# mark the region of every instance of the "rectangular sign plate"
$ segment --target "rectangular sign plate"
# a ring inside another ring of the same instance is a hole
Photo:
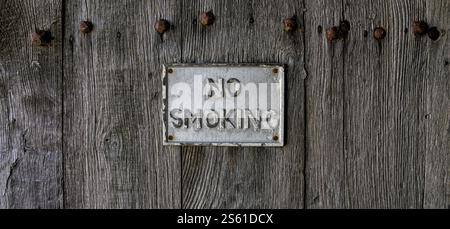
[[[175,64],[164,66],[162,79],[163,83],[163,141],[164,145],[202,145],[225,146],[283,146],[284,142],[283,130],[284,122],[284,76],[285,72],[282,65],[193,65]]]

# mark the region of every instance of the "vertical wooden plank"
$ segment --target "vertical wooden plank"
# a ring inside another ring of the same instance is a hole
[[[344,94],[344,71],[343,67],[346,41],[341,39],[330,42],[325,37],[326,30],[334,26],[338,26],[343,19],[342,15],[343,11],[341,0],[323,0],[319,1],[306,1],[306,8],[305,23],[306,31],[305,48],[306,56],[305,60],[308,77],[306,81],[306,140],[306,167],[305,172],[306,180],[305,207],[310,208],[338,208],[343,207],[344,193],[344,138],[343,134],[344,122],[344,106],[343,102]]]
[[[416,37],[412,32],[411,26],[414,20],[425,20],[425,1],[396,0],[398,1],[366,0],[368,1],[346,1],[345,16],[351,20],[352,24],[345,61],[345,128],[346,198],[345,207],[354,208],[421,208],[423,199],[425,142],[424,128],[426,115],[424,109],[426,101],[425,88],[427,48],[428,36]],[[373,32],[376,27],[383,27],[387,32],[386,39],[377,42],[373,37]]]
[[[61,43],[62,34],[61,15],[61,1],[51,0],[42,0],[38,1],[28,0],[24,1],[2,0],[0,4],[0,22],[1,26],[0,35],[0,208],[62,208],[62,187],[61,116],[62,110],[61,103],[62,87],[61,68],[62,64]],[[50,30],[54,39],[49,47],[31,47],[31,35],[37,29]]]
[[[177,0],[157,1],[134,0],[112,1],[89,1],[67,1],[64,73],[65,102],[64,131],[65,161],[65,203],[67,208],[179,208],[181,199],[180,176],[180,149],[173,147],[162,147],[162,130],[160,118],[161,102],[161,64],[168,62],[179,62],[181,57],[180,48],[180,4]],[[162,36],[154,31],[153,26],[158,18],[165,18],[176,26]],[[95,26],[92,33],[86,35],[79,33],[79,24],[80,20],[91,20]]]
[[[450,2],[443,0],[427,1],[426,17],[432,26],[436,26],[441,32],[441,37],[435,41],[427,41],[428,54],[425,61],[427,66],[425,90],[426,96],[426,133],[425,180],[423,208],[450,208],[450,67],[449,63],[450,59]]]
[[[303,58],[304,52],[302,31],[297,31],[292,34],[285,33],[282,28],[282,19],[295,15],[302,27],[303,7],[301,1],[290,0],[286,1],[267,0],[261,1],[192,1],[184,0],[183,5],[183,62],[192,63],[278,63],[287,65],[286,112],[286,147],[276,149],[264,148],[191,147],[184,147],[182,151],[182,164],[183,208],[303,208],[303,199],[304,113],[304,79],[307,75],[304,71]],[[216,15],[215,25],[205,28],[198,23],[198,17],[201,13],[210,10]]]

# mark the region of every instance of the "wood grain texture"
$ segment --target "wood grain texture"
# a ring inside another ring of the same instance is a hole
[[[287,117],[285,134],[287,138],[285,147],[276,149],[264,148],[191,147],[182,147],[182,166],[183,208],[303,208],[304,107],[304,81],[305,75],[303,61],[303,33],[299,30],[290,35],[282,30],[282,19],[296,15],[298,23],[302,25],[303,9],[302,1],[277,1],[273,0],[255,1],[187,1],[183,2],[183,62],[190,63],[278,63],[287,65],[286,111]],[[217,19],[214,25],[204,28],[198,23],[198,17],[201,13],[210,10],[215,14]]]
[[[429,51],[426,45],[430,40],[426,37],[416,37],[410,29],[414,20],[426,20],[424,13],[425,1],[346,1],[345,18],[352,18],[352,26],[345,58],[345,124],[344,128],[345,144],[345,187],[346,191],[344,207],[349,208],[421,208],[423,199],[425,147],[426,143],[424,132],[426,114],[424,109],[426,102],[425,85],[426,59]],[[373,37],[373,32],[376,27],[384,27],[388,36],[382,41],[376,41]],[[368,31],[369,35],[365,38],[364,31]]]
[[[176,25],[180,24],[180,1],[146,1],[142,0],[104,1],[93,1],[68,1],[66,11],[66,29],[64,71],[65,107],[64,105],[65,207],[70,208],[180,208],[181,195],[180,150],[174,147],[162,147],[162,128],[160,119],[161,101],[161,81],[162,63],[180,62],[180,28],[175,28],[162,36],[153,31],[153,24],[160,18],[164,18]],[[85,35],[79,32],[79,23],[82,19],[94,22],[94,29],[92,33]]]
[[[450,208],[450,2],[446,0],[212,0],[117,0],[58,1],[54,0],[1,0],[0,9],[0,208],[311,208]],[[166,63],[277,63],[286,65],[286,146],[282,148],[162,147],[161,98],[161,65]],[[441,37],[433,42],[428,36],[417,37],[412,34],[413,20],[424,20],[441,31]],[[338,25],[344,18],[350,22],[351,30],[346,38],[328,42],[325,37],[326,29]],[[30,35],[36,29],[50,29],[54,39],[49,47],[32,47]],[[295,15],[301,29],[291,34],[282,31],[282,19]],[[161,36],[154,32],[153,25],[159,17],[171,21],[171,31]],[[211,10],[216,16],[216,22],[211,27],[202,27],[197,19],[200,13]],[[94,31],[89,34],[79,33],[79,23],[82,19],[94,22]],[[383,41],[374,41],[373,30],[379,26],[386,28],[387,36]]]
[[[438,24],[443,32],[448,25],[448,4],[444,1],[406,1],[343,1],[342,8],[343,16],[336,15],[334,20],[350,20],[351,30],[349,36],[345,39],[328,44],[329,56],[325,55],[321,45],[327,46],[324,42],[307,39],[306,49],[316,50],[307,54],[307,68],[309,75],[307,82],[307,114],[307,138],[312,140],[307,142],[307,190],[306,195],[307,207],[332,208],[412,208],[433,207],[444,208],[448,206],[448,173],[449,169],[448,124],[448,68],[444,67],[448,52],[447,37],[445,33],[438,41],[432,41],[426,36],[417,38],[410,32],[413,20],[428,20],[432,26]],[[322,5],[317,1],[306,9],[318,18],[311,17],[311,22],[319,22],[326,15],[334,15],[326,8],[339,9],[339,3]],[[384,27],[388,36],[382,41],[376,41],[373,37],[373,32],[376,27]],[[323,62],[338,57],[341,62],[334,65],[324,65]],[[436,120],[431,117],[433,113],[437,114]],[[310,17],[306,15],[307,26]],[[437,102],[443,106],[436,106]]]
[[[62,208],[62,162],[61,137],[62,115],[61,105],[62,85],[61,69],[62,53],[61,38],[62,34],[61,15],[61,1],[47,0],[38,2],[30,0],[22,1],[5,0],[0,2],[0,128],[0,208]],[[31,47],[31,35],[36,29],[50,30],[55,38],[49,47]]]
[[[343,153],[344,141],[343,131],[344,125],[344,90],[344,70],[343,66],[346,47],[346,41],[342,40],[328,41],[325,36],[326,30],[334,26],[339,26],[343,14],[342,1],[321,0],[323,1],[306,1],[305,25],[306,29],[305,50],[306,54],[305,58],[306,68],[308,75],[306,82],[306,156],[306,193],[305,202],[306,208],[338,208],[343,206],[344,194],[344,157]]]
[[[449,63],[450,59],[450,2],[443,0],[434,0],[426,3],[426,17],[432,26],[436,26],[441,32],[441,37],[436,41],[426,41],[426,48],[428,49],[427,56],[423,59],[426,65],[425,80],[425,110],[426,114],[425,119],[425,133],[426,139],[424,176],[425,182],[423,201],[423,208],[450,208],[450,67]]]
[[[444,65],[448,54],[448,39],[446,34],[439,41],[433,41],[426,36],[416,37],[410,29],[414,20],[425,20],[432,26],[438,25],[441,29],[448,30],[449,5],[447,1],[378,1],[345,1],[345,17],[352,20],[352,26],[345,58],[345,108],[344,112],[345,122],[344,130],[345,142],[345,201],[343,206],[347,208],[420,208],[424,207],[447,208],[449,199],[448,192],[449,150],[448,144],[449,116],[449,78]],[[388,35],[383,41],[377,42],[371,36],[373,29],[379,26],[384,27]],[[364,31],[369,31],[370,36],[364,37]]]

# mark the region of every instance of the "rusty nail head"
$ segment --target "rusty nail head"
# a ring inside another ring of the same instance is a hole
[[[430,39],[434,41],[438,40],[441,34],[439,30],[438,31],[437,27],[431,27],[428,31],[428,35]]]
[[[339,28],[335,26],[332,27],[327,29],[326,32],[326,37],[329,42],[330,40],[330,42],[335,40],[339,38]]]
[[[200,16],[200,23],[204,26],[208,26],[212,25],[215,21],[215,16],[212,11],[207,11],[209,12],[203,12]]]
[[[386,37],[387,33],[385,29],[381,27],[377,27],[376,29],[375,27],[374,33],[373,35],[376,40],[380,41],[384,39]]]
[[[297,24],[297,23],[295,15],[294,17],[286,18],[283,20],[283,30],[286,32],[295,32],[293,31],[297,30],[298,25]]]
[[[54,38],[52,36],[51,32],[46,30],[37,30],[31,34],[32,44],[36,46],[48,46]]]
[[[173,69],[171,68],[169,68],[168,71],[168,73],[171,73],[169,74],[173,73]]]
[[[90,33],[93,29],[93,24],[89,21],[81,21],[79,27],[80,25],[80,32],[84,33],[85,34]]]
[[[170,135],[168,137],[169,142],[170,141],[174,140],[174,136]]]
[[[278,141],[279,139],[280,138],[276,135],[274,135],[273,138],[274,141]]]
[[[154,26],[155,31],[159,33],[160,34],[162,34],[166,32],[170,29],[170,24],[167,20],[163,19],[161,19],[157,21]]]
[[[326,34],[325,34],[328,41],[332,42],[333,41],[342,38],[346,38],[350,30],[350,22],[346,20],[344,20],[340,22],[338,27],[336,26],[331,27],[326,30]]]
[[[278,68],[273,68],[272,72],[275,74],[277,74],[279,72]]]
[[[417,21],[413,22],[413,33],[417,36],[421,36],[426,34],[427,32],[429,27],[427,23],[423,21]]]

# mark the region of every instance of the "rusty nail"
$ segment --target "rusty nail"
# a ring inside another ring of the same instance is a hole
[[[286,18],[283,20],[283,30],[286,32],[294,32],[297,28],[298,27],[295,15],[294,17]]]
[[[37,30],[31,34],[32,44],[36,46],[48,46],[54,38],[52,36],[51,32],[46,30]]]
[[[200,23],[204,26],[209,26],[213,24],[215,20],[215,16],[212,11],[207,11],[209,12],[203,12],[200,16]]]
[[[346,38],[350,29],[350,22],[346,21],[348,20],[344,20],[340,22],[338,27],[336,26],[331,27],[326,30],[326,36],[327,40],[331,42],[338,39],[342,38]]]
[[[338,27],[334,26],[332,27],[327,29],[326,32],[326,36],[327,40],[331,42],[339,38],[339,31]]]
[[[87,34],[90,33],[93,29],[93,24],[91,22],[87,21],[81,21],[79,27],[80,25],[80,32],[85,33],[83,34]]]
[[[155,24],[154,27],[154,28],[157,33],[162,34],[166,32],[170,29],[170,24],[167,20],[163,19],[158,20]]]
[[[440,35],[440,31],[436,28],[438,27],[431,27],[428,31],[428,35],[430,39],[434,41],[439,39]]]
[[[413,33],[417,36],[421,36],[426,34],[427,32],[429,27],[427,23],[423,21],[417,21],[413,22]]]
[[[169,74],[173,73],[173,69],[171,68],[169,68],[168,71],[168,73],[171,73]]]
[[[174,136],[170,135],[168,137],[169,142],[170,141],[174,140]]]
[[[278,68],[273,68],[272,72],[275,74],[277,74],[279,72]]]
[[[274,141],[278,141],[279,139],[280,138],[276,135],[274,135],[273,138]]]
[[[373,35],[376,40],[379,41],[383,40],[386,37],[387,33],[385,29],[381,27],[377,27],[376,29],[375,27],[374,33]]]

